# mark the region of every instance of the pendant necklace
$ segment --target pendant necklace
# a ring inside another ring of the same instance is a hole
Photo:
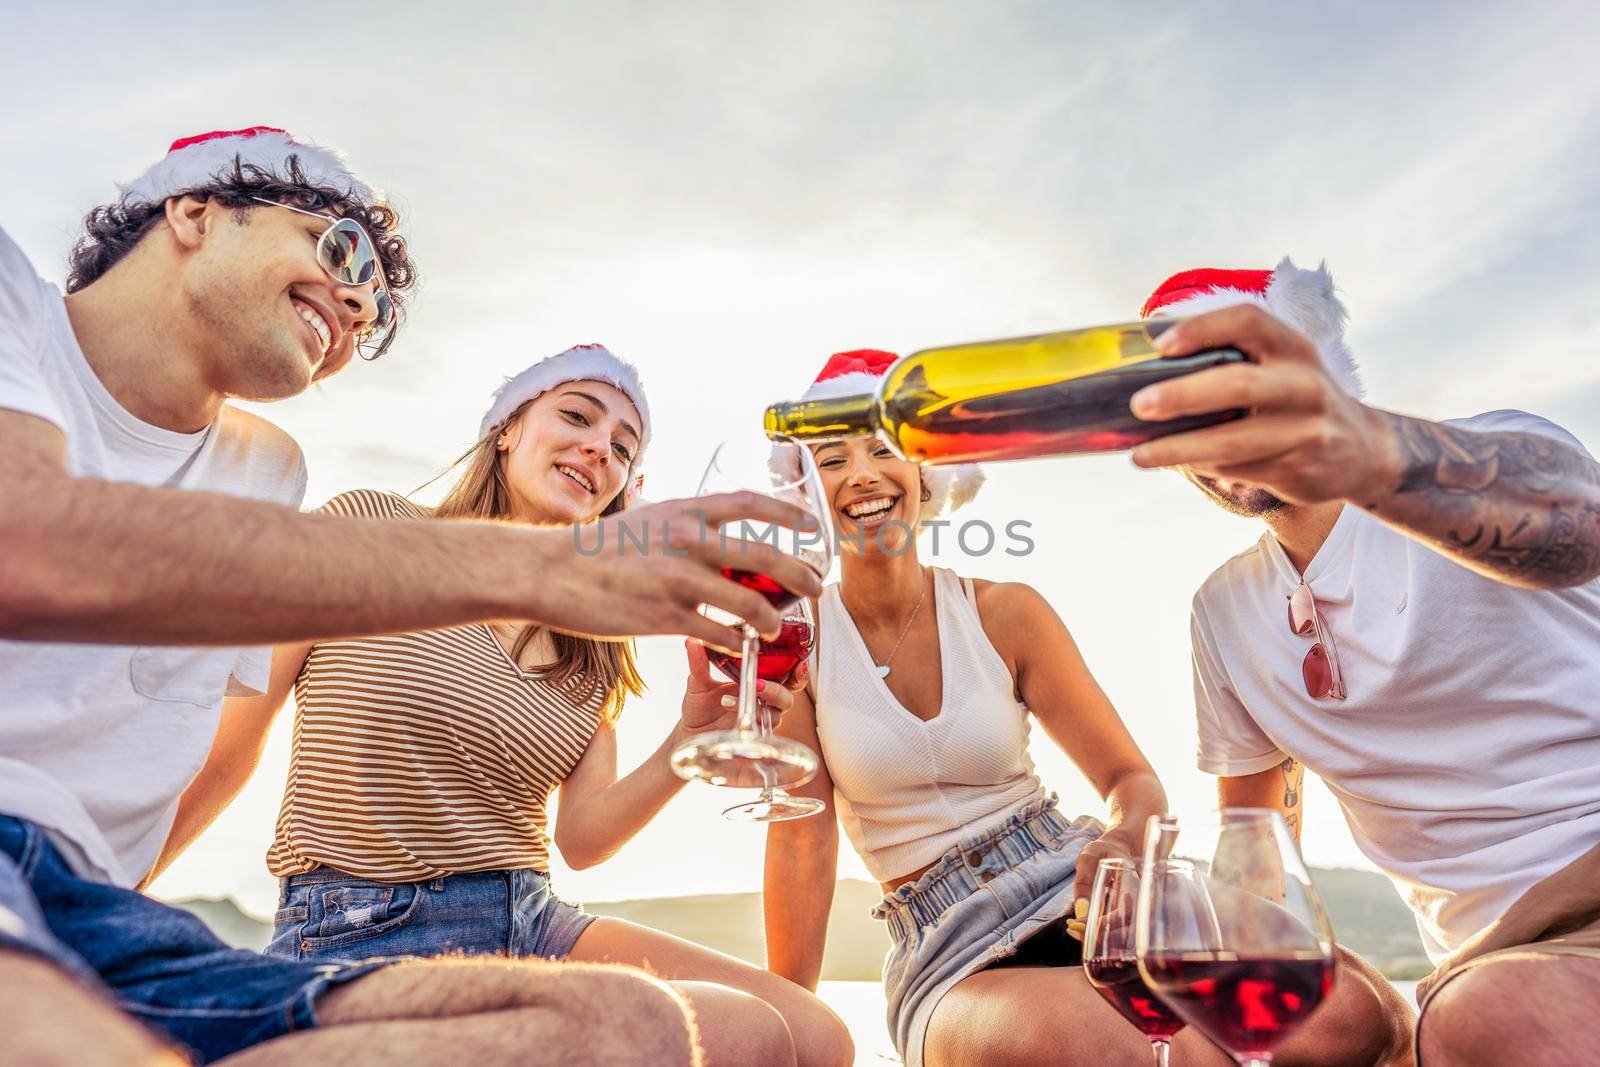
[[[890,673],[893,659],[908,633],[910,627],[914,621],[926,596],[928,582],[924,579],[921,584],[921,591],[917,602],[898,638],[883,664],[875,666],[880,679],[885,679]]]

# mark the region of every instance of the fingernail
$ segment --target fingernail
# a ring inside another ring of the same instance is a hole
[[[763,693],[766,691],[768,683],[764,680],[758,680],[756,686],[756,691],[758,694]]]
[[[1154,345],[1161,353],[1170,353],[1178,347],[1178,340],[1180,332],[1175,324],[1158,331],[1151,331]]]
[[[1142,446],[1134,448],[1130,455],[1132,462],[1137,466],[1146,468],[1148,459],[1149,451]]]
[[[1143,388],[1130,397],[1129,408],[1138,417],[1147,418],[1156,413],[1160,403],[1164,398],[1164,391],[1162,386],[1157,385]]]
[[[730,694],[722,695],[720,702],[722,707],[730,709],[736,707],[737,702],[734,696]]]

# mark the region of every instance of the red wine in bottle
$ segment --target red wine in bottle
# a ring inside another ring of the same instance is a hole
[[[1139,389],[1171,378],[1246,361],[1243,352],[1227,347],[1171,359],[1162,357],[1151,341],[1171,319],[1132,323],[925,350],[903,357],[886,372],[875,392],[836,399],[773,405],[764,414],[769,438],[817,441],[878,434],[904,459],[935,464],[1102,452],[1129,448],[1156,437],[1201,428],[1240,417],[1243,411],[1229,410],[1158,422],[1141,420],[1129,411],[1129,400]]]
[[[785,619],[778,638],[772,641],[761,640],[757,655],[757,675],[761,680],[778,683],[787,686],[800,666],[812,654],[813,630],[809,622],[799,619]],[[741,658],[707,646],[706,651],[711,662],[731,680],[739,681]]]
[[[1150,1039],[1167,1040],[1184,1027],[1184,1022],[1147,986],[1132,956],[1123,958],[1090,960],[1086,964],[1086,971],[1091,985],[1126,1019]]]
[[[1231,955],[1185,953],[1148,957],[1144,960],[1155,992],[1179,1014],[1217,1044],[1237,1056],[1260,1056],[1268,1053],[1296,1030],[1328,996],[1334,983],[1334,960],[1319,955],[1239,958]]]

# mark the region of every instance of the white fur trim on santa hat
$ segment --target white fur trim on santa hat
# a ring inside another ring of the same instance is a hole
[[[636,368],[597,343],[572,347],[560,353],[540,360],[516,376],[507,380],[496,392],[490,407],[480,423],[479,438],[486,437],[524,404],[558,385],[578,380],[597,380],[611,385],[623,392],[633,403],[641,419],[640,439],[630,468],[634,475],[628,491],[630,502],[634,502],[642,485],[642,476],[638,474],[651,436],[651,418],[645,394]]]
[[[1254,303],[1309,337],[1315,344],[1329,373],[1348,394],[1360,398],[1365,392],[1356,363],[1344,340],[1344,330],[1347,314],[1336,294],[1334,283],[1324,261],[1314,271],[1299,268],[1285,256],[1273,271],[1265,295],[1232,288],[1218,288],[1208,293],[1162,306],[1155,314],[1161,317],[1184,317],[1243,303]]]
[[[875,393],[882,380],[879,376],[860,371],[856,371],[815,382],[808,388],[802,398],[802,402],[835,399],[856,395]]]
[[[288,159],[294,155],[308,183],[334,188],[355,199],[370,203],[381,198],[346,167],[339,153],[329,148],[297,141],[281,130],[257,128],[206,137],[170,150],[166,156],[128,184],[120,185],[123,203],[163,203],[169,198],[200,190],[231,174],[236,163],[258,167],[285,180],[289,178]]]
[[[984,471],[977,464],[965,464],[950,466],[930,466],[925,464],[920,467],[923,481],[930,494],[930,500],[922,504],[919,524],[925,524],[945,513],[961,508],[973,500],[986,479]]]

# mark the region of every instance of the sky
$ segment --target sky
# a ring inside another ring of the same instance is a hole
[[[628,4],[228,5],[28,5],[6,13],[0,70],[0,223],[56,282],[82,216],[187,133],[267,123],[337,147],[404,212],[423,282],[406,333],[388,356],[263,412],[298,438],[310,463],[309,506],[351,487],[413,490],[468,446],[494,387],[535,358],[598,340],[641,367],[656,423],[646,495],[687,495],[726,428],[802,391],[830,351],[867,346],[899,350],[1129,319],[1160,280],[1185,267],[1329,263],[1351,315],[1349,338],[1376,406],[1437,419],[1514,406],[1556,418],[1593,449],[1600,436],[1600,71],[1591,54],[1600,19],[1589,5],[1158,3]],[[1189,596],[1211,570],[1259,536],[1259,527],[1217,511],[1173,473],[1137,471],[1116,455],[994,465],[980,498],[956,518],[1031,522],[1034,555],[967,557],[947,545],[936,561],[973,576],[1033,583],[1056,607],[1182,812],[1214,803],[1213,781],[1196,770],[1187,627]],[[586,900],[759,889],[762,829],[719,819],[730,792],[691,785],[616,859],[585,872],[553,871],[561,895]],[[155,887],[166,897],[231,894],[260,915],[275,904],[263,859],[284,782],[290,715],[281,715],[258,774],[233,808]],[[652,752],[675,718],[684,675],[679,642],[652,638],[640,644],[649,693],[624,711],[620,749],[625,769]],[[1314,864],[1364,866],[1330,794],[1309,790],[1304,851]],[[1034,759],[1069,812],[1101,810],[1080,773],[1036,730]],[[849,855],[840,873],[866,876]]]

